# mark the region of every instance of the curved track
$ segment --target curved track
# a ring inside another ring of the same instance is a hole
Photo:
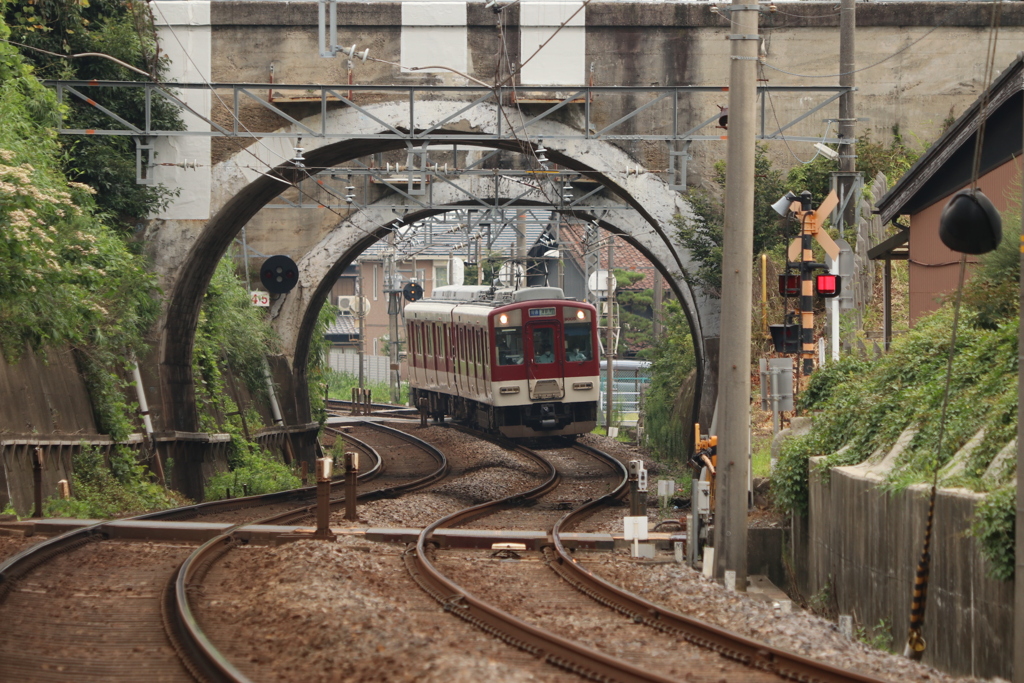
[[[438,567],[435,549],[429,539],[437,529],[462,525],[508,508],[520,502],[536,500],[552,492],[554,476],[532,491],[500,501],[465,509],[435,522],[420,534],[415,549],[406,555],[409,569],[417,582],[449,612],[507,642],[553,664],[594,680],[637,681],[670,681],[684,675],[695,680],[720,680],[724,671],[728,680],[772,681],[779,678],[804,681],[877,683],[878,679],[843,670],[755,642],[652,604],[593,575],[574,560],[561,539],[561,532],[610,505],[616,505],[626,492],[627,482],[624,466],[615,458],[581,444],[573,447],[617,469],[622,479],[614,490],[576,508],[549,526],[552,545],[543,549],[548,564],[567,582],[587,596],[625,616],[630,625],[645,624],[660,632],[645,638],[641,652],[659,648],[655,636],[667,639],[660,647],[665,656],[654,662],[634,656],[631,661],[605,654],[614,644],[587,637],[593,648],[544,628],[539,614],[560,610],[564,596],[553,605],[546,604],[554,592],[530,602],[536,593],[545,590],[527,563],[497,578],[496,584],[502,587],[497,601],[486,601],[473,594]],[[553,626],[588,619],[576,602],[573,614],[560,621],[556,618],[547,619]],[[481,584],[482,565],[465,572],[467,581]],[[510,596],[516,578],[529,585],[526,593]],[[607,631],[604,626],[596,627],[602,616],[594,614],[595,631]],[[711,651],[725,657],[707,660]],[[702,648],[683,653],[688,644]],[[507,611],[497,604],[504,597]],[[628,652],[629,648],[614,648],[618,652]]]
[[[191,651],[191,642],[180,635],[187,630],[176,610],[175,573],[197,548],[197,543],[132,543],[108,540],[105,521],[39,543],[0,564],[0,605],[7,616],[5,620],[14,635],[0,644],[0,670],[18,680],[139,680],[140,676],[153,681],[214,680],[203,657]],[[191,520],[231,522],[235,529],[256,519],[263,524],[283,524],[311,517],[315,487],[277,493],[216,501],[142,515],[134,520]],[[364,494],[366,499],[397,496],[443,479],[449,467],[441,453],[431,452],[429,474],[414,479],[408,469],[400,475],[400,483]],[[370,445],[346,434],[346,444],[365,453],[372,466],[359,477],[364,481],[381,476],[386,461]],[[395,430],[372,427],[394,440]],[[331,507],[341,507],[345,500],[335,499]],[[42,642],[49,643],[45,653],[39,651]],[[168,635],[175,649],[168,647]]]
[[[227,681],[246,682],[251,681],[235,665],[216,648],[199,624],[190,601],[193,593],[200,588],[203,577],[215,561],[238,543],[232,530],[205,543],[182,563],[168,592],[164,615],[169,633],[175,646],[197,678],[207,681]],[[376,424],[364,423],[371,428],[407,443],[414,443],[436,461],[437,467],[431,474],[358,495],[361,502],[382,498],[393,497],[429,486],[443,478],[450,469],[445,455],[432,446],[400,431]],[[263,524],[282,523],[280,515],[259,521]],[[344,500],[332,500],[332,507],[340,507]],[[292,513],[299,516],[308,516],[308,509]]]

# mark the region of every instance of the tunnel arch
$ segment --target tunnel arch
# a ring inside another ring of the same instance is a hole
[[[381,137],[336,141],[303,137],[303,128],[294,125],[277,131],[284,136],[266,138],[215,166],[212,178],[214,215],[196,232],[188,225],[159,224],[161,243],[172,239],[189,246],[184,258],[154,256],[169,298],[165,307],[158,349],[164,429],[197,431],[198,421],[191,366],[194,336],[203,297],[216,265],[242,227],[262,208],[307,173],[290,162],[295,140],[302,138],[307,168],[329,168],[371,154],[407,148],[404,139]],[[676,214],[690,214],[689,208],[662,179],[637,167],[636,162],[622,149],[601,140],[579,139],[580,132],[562,123],[542,121],[531,128],[531,139],[543,142],[551,161],[590,177],[631,207],[663,247],[664,257],[653,260],[679,295],[691,291],[683,275],[689,265],[689,255],[671,240],[669,229]],[[499,149],[528,154],[535,143],[516,139],[477,139],[481,135],[499,135],[501,130],[501,112],[495,105],[481,104],[466,111],[464,102],[435,100],[416,103],[416,131],[425,130],[443,121],[446,126],[433,132],[446,136],[442,144]],[[354,109],[333,109],[322,123],[318,114],[300,122],[308,128],[343,131],[353,136],[380,136],[409,123],[409,106],[403,102],[391,102]],[[718,318],[717,301],[699,292],[692,292],[690,297],[681,297],[697,347],[698,387],[706,396],[715,390],[707,381],[708,358],[703,349],[703,339],[717,338]],[[384,234],[386,224],[395,221],[392,215],[364,232],[362,249]],[[294,368],[296,393],[305,393],[305,372]]]
[[[388,202],[395,193],[389,193],[337,225],[298,262],[305,281],[280,301],[273,311],[273,323],[282,341],[282,349],[294,371],[296,383],[302,383],[298,376],[304,369],[319,310],[340,273],[374,242],[368,235],[387,235],[386,226],[397,222]],[[601,227],[624,238],[658,268],[686,311],[695,311],[698,307],[693,291],[683,275],[664,266],[671,258],[657,234],[634,210],[621,208],[621,204],[607,197],[597,197],[588,199],[589,204],[600,211],[600,215],[577,211],[556,211],[562,214],[570,214],[583,221],[597,220]],[[523,194],[521,184],[503,178],[496,186],[493,179],[477,176],[458,179],[454,184],[435,189],[432,201],[434,208],[407,213],[398,223],[410,224],[429,216],[456,209],[481,205],[460,200],[465,189],[480,197],[498,201],[504,208],[551,207],[547,196],[539,188]],[[704,356],[703,339],[698,333],[693,336],[698,358]],[[308,415],[308,406],[297,406],[297,414]],[[700,331],[700,322],[690,319],[691,328]],[[295,400],[302,400],[304,396],[298,393]],[[497,192],[497,197],[486,195]]]

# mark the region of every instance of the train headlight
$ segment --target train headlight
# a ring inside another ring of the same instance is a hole
[[[505,314],[501,314],[499,317],[499,322],[503,325],[508,323],[508,316]]]
[[[576,314],[577,319],[582,320],[584,320],[586,316],[585,317],[585,312],[582,310],[578,310]]]

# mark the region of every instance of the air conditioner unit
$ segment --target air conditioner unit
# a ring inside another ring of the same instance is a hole
[[[355,300],[355,296],[339,296],[337,304],[338,308],[342,313],[351,315],[353,306]]]

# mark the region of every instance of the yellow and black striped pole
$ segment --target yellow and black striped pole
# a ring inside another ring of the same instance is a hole
[[[930,542],[931,538],[937,487],[933,484],[931,492],[923,549],[917,568],[912,600],[909,631],[904,656],[916,661],[921,659],[926,648],[926,643],[923,637],[923,628],[930,568]]]

